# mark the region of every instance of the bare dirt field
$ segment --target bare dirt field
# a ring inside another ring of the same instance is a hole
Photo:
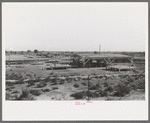
[[[23,65],[19,66],[6,66],[6,100],[87,100],[88,98],[91,100],[145,100],[145,73],[136,73],[133,71],[111,71],[104,68],[73,68],[61,70],[46,70],[46,65]],[[89,82],[88,79],[88,74],[89,75]],[[142,64],[142,68],[144,67]]]

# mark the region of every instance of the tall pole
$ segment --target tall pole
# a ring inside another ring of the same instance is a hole
[[[100,51],[101,45],[99,45],[99,53],[100,55]]]
[[[88,97],[88,101],[89,99],[89,75],[88,78],[88,95],[87,93]]]

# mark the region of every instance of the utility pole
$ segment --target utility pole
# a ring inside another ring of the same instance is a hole
[[[100,53],[101,45],[99,45],[99,55]]]
[[[88,101],[89,99],[89,74],[88,76]]]

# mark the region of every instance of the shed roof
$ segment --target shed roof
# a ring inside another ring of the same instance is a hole
[[[131,58],[131,56],[119,54],[79,54],[79,56],[83,57],[81,58],[92,59],[97,59],[110,58]]]

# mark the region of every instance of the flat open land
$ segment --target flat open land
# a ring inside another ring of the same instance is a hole
[[[88,98],[91,100],[145,100],[145,75],[144,70],[145,66],[137,64],[138,68],[136,68],[142,72],[128,71],[114,71],[106,70],[105,67],[91,68],[72,68],[61,70],[46,70],[46,64],[40,65],[22,64],[24,65],[16,65],[6,66],[6,100],[87,100]],[[87,78],[90,74],[89,79]]]

